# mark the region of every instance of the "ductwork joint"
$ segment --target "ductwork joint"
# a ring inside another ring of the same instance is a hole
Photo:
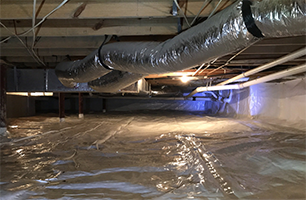
[[[106,34],[103,42],[100,46],[98,50],[98,56],[99,62],[104,68],[108,70],[112,70],[110,67],[103,62],[101,57],[101,53],[100,53],[102,48],[106,42],[109,36],[107,35]]]
[[[248,31],[255,37],[259,38],[263,38],[264,37],[260,29],[258,28],[252,15],[251,7],[252,3],[250,0],[243,0],[242,5],[242,13],[243,19]]]

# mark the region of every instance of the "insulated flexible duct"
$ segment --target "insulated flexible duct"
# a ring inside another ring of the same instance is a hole
[[[110,72],[111,71],[102,66],[99,60],[99,55],[98,50],[97,50],[92,53],[82,60],[80,60],[72,62],[65,62],[59,63],[56,67],[55,72],[58,78],[63,85],[67,87],[74,87],[77,83],[81,83],[88,82],[103,76],[104,75]]]
[[[260,2],[256,1],[251,8],[251,12],[253,13],[253,17],[257,26],[265,37],[278,37],[297,36],[306,34],[306,0],[266,0]]]
[[[67,85],[73,85],[74,82],[87,82],[95,79],[111,70],[116,70],[146,75],[147,74],[157,74],[182,70],[194,67],[210,61],[214,59],[239,50],[250,45],[263,35],[276,37],[281,36],[292,36],[305,34],[305,28],[300,26],[306,21],[305,0],[264,0],[251,5],[251,1],[245,0],[239,0],[232,5],[200,24],[185,31],[174,38],[161,43],[156,42],[116,43],[106,44],[96,52],[82,60],[74,63],[61,64],[57,66],[56,70],[59,79]],[[277,35],[275,32],[277,28]]]
[[[100,78],[97,79],[88,83],[88,86],[97,91],[98,92],[111,93],[116,92],[121,89],[126,87],[134,83],[140,79],[143,78],[143,75],[139,74],[132,73],[119,71],[114,70]]]

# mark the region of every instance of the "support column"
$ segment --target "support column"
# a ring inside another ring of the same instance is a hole
[[[65,120],[65,94],[63,93],[59,93],[59,114],[60,122],[64,122]]]
[[[6,66],[2,65],[0,65],[0,134],[1,134],[5,133],[7,129],[6,128],[7,124],[6,123],[6,103]]]
[[[106,111],[106,99],[103,98],[102,101],[102,110],[104,114]]]
[[[79,93],[79,118],[82,119],[84,118],[83,109],[83,97],[82,93]]]

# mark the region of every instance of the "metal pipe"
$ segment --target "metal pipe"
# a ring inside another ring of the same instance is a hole
[[[286,62],[300,57],[306,55],[306,47],[303,48],[295,52],[282,57],[274,61],[263,65],[254,69],[248,71],[225,81],[221,83],[217,84],[217,86],[221,86],[235,81],[242,78],[247,77],[254,74],[267,69],[271,68],[275,66]]]
[[[237,89],[241,89],[254,85],[274,80],[288,76],[300,73],[306,72],[306,64],[303,64],[296,67],[285,70],[275,73],[259,78],[254,80],[239,84],[227,85],[217,86],[203,87],[199,87],[197,88],[184,98],[188,98],[199,92],[209,91],[226,90]]]
[[[261,83],[262,83],[274,80],[288,76],[290,76],[296,74],[302,73],[306,71],[306,64],[302,64],[302,65],[285,70],[269,75],[254,80],[239,84],[239,87],[242,88],[248,87],[254,85]]]

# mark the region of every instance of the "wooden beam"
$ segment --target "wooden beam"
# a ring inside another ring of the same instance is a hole
[[[69,55],[78,56],[85,56],[97,49],[95,48],[86,48],[82,49],[37,49],[36,52],[38,56],[65,56]],[[29,56],[29,52],[25,49],[1,49],[1,56]]]
[[[51,15],[48,19],[70,19],[76,17],[82,19],[121,18],[142,17],[140,18],[165,17],[173,16],[171,13],[173,1],[171,0],[144,0],[140,1],[136,0],[121,0],[103,1],[93,0],[89,1],[75,0],[67,3]],[[32,1],[14,0],[2,0],[0,9],[1,19],[31,19],[33,6]],[[37,15],[37,19],[41,19],[43,17],[60,4],[63,0],[44,1],[43,5],[40,5],[43,0],[37,0],[37,9],[41,6],[40,11]],[[190,1],[181,8],[187,7],[187,16],[195,16],[203,5],[203,1],[195,0],[197,1]],[[208,16],[215,7],[219,0],[212,0],[203,10],[200,16]],[[218,10],[226,7],[235,1],[233,0],[223,1]]]
[[[282,46],[268,46],[264,47],[258,46],[252,46],[241,53],[241,55],[252,54],[269,54],[267,55],[276,54],[287,54],[291,52],[293,52],[300,49],[306,45],[302,44],[301,45],[287,46],[288,45]]]
[[[168,24],[176,24],[177,20],[177,17],[172,16],[165,18],[124,18],[116,19],[118,18],[106,19],[79,19],[77,18],[61,20],[63,19],[49,19],[44,22],[40,27],[49,28],[71,28],[84,27],[91,28],[95,30],[99,29],[103,27],[129,26],[153,25]],[[6,27],[14,28],[15,27],[32,27],[32,19],[25,19],[21,20],[0,20]],[[194,18],[188,18],[190,21]]]
[[[72,60],[79,60],[84,58],[86,56],[70,56],[72,57],[64,56],[40,56],[41,60],[46,63],[53,63],[66,62]],[[12,56],[8,57],[0,57],[4,60],[9,63],[14,63],[18,62],[23,63],[33,63],[36,61],[30,56]]]
[[[298,36],[294,37],[288,37],[282,38],[284,37],[278,38],[270,38],[264,39],[254,44],[253,46],[280,46],[291,45],[289,46],[298,45],[306,45],[306,37],[304,36]]]
[[[84,27],[78,28],[71,27],[73,28],[41,28],[37,35],[38,36],[50,36],[48,37],[55,36],[59,37],[76,36],[90,36],[113,35],[125,36],[134,35],[163,35],[176,34],[177,30],[176,29],[176,24],[144,24],[137,26],[125,26],[107,27],[103,27],[98,30],[94,30],[91,28]],[[11,36],[12,34],[4,28],[0,28],[1,36],[4,37]],[[23,27],[21,28],[16,28],[17,33],[21,33],[25,32],[31,28],[29,27]],[[10,30],[14,32],[14,29],[10,28]],[[28,36],[31,36],[31,33],[28,33]]]
[[[84,36],[80,37],[44,37],[38,38],[35,47],[36,49],[45,48],[97,48],[101,45],[104,40],[104,36]],[[114,38],[108,42],[110,43],[119,41],[122,42],[146,41],[157,41],[161,42],[174,37],[176,35],[148,35],[146,36],[124,36]],[[1,44],[1,49],[6,49],[25,48],[17,38],[12,38],[6,42]],[[32,44],[32,37],[22,37],[22,40],[28,45]]]

